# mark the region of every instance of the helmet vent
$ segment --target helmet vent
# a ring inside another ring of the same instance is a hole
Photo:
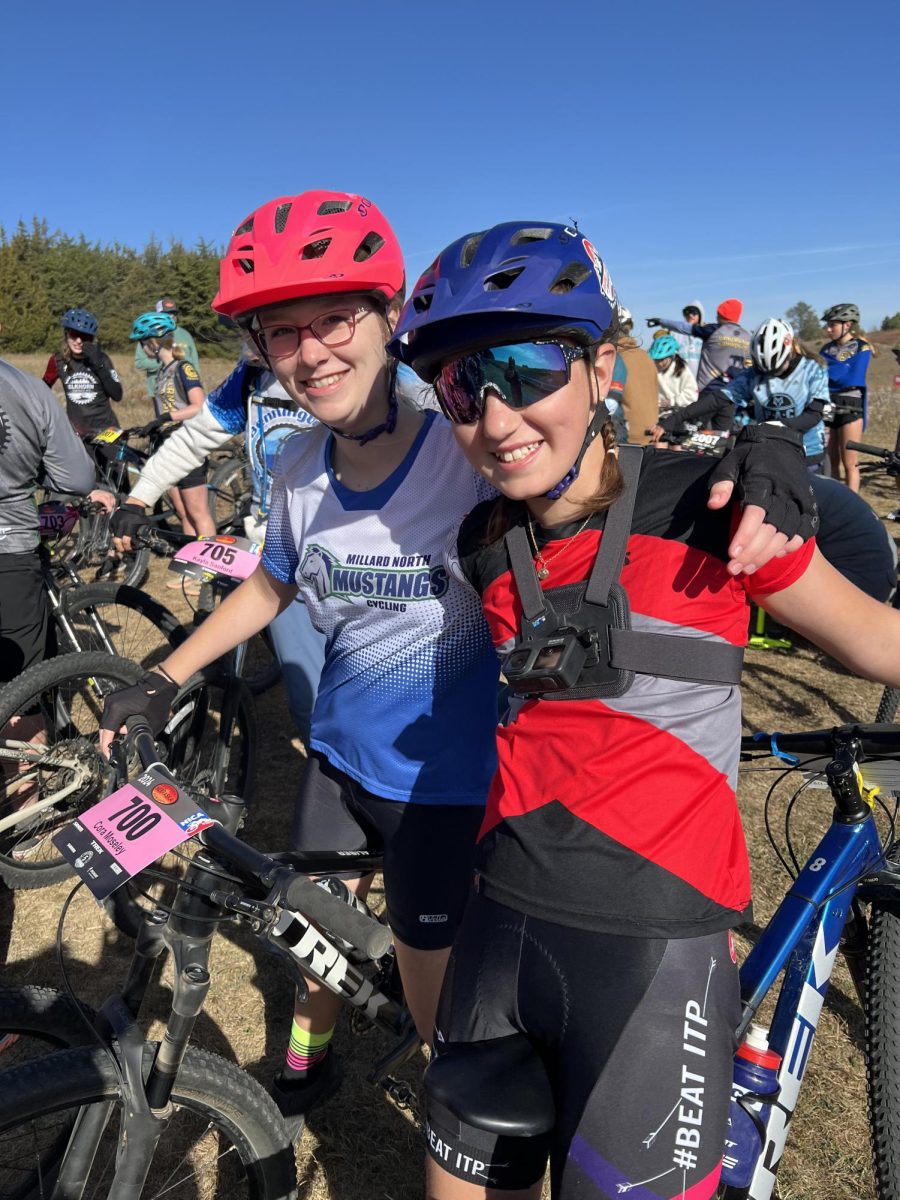
[[[237,262],[246,275],[254,272],[254,263],[252,258],[238,258]],[[239,248],[238,253],[248,251],[252,252],[254,248],[252,245],[244,245]]]
[[[283,232],[286,226],[289,214],[292,207],[292,202],[288,202],[277,205],[274,222],[275,232],[279,234]]]
[[[549,291],[554,294],[564,294],[572,291],[590,277],[591,271],[586,264],[578,262],[572,262],[561,269],[550,286]]]
[[[474,258],[478,248],[484,236],[483,232],[471,236],[467,238],[462,248],[460,258],[460,266],[464,268],[469,267]]]
[[[433,293],[427,293],[414,296],[412,301],[413,307],[417,313],[423,313],[428,311],[432,305]]]
[[[541,241],[546,240],[551,236],[554,231],[547,227],[528,227],[516,231],[510,240],[510,244],[515,246],[528,244]]]
[[[354,253],[353,260],[359,263],[367,261],[385,244],[385,240],[381,235],[374,231],[370,231],[361,242]]]
[[[329,236],[310,242],[305,245],[301,254],[301,258],[305,260],[321,258],[325,253],[332,240]]]
[[[486,278],[484,285],[484,291],[495,291],[508,289],[524,270],[524,266],[497,272]]]
[[[234,236],[239,236],[251,232],[254,225],[254,217],[252,214],[248,219],[234,231]]]
[[[317,211],[317,215],[322,216],[334,215],[348,211],[351,206],[350,200],[339,201],[331,200],[329,201],[324,201],[319,207]]]

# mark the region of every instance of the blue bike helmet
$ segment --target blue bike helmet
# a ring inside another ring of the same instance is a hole
[[[574,228],[549,222],[509,222],[462,237],[443,250],[417,282],[403,310],[388,349],[431,385],[443,360],[505,341],[561,336],[583,345],[596,345],[610,329],[617,328],[617,298],[608,269],[591,242]],[[605,403],[598,404],[574,466],[546,496],[557,499],[578,476],[583,457],[609,416]]]
[[[60,321],[61,326],[68,330],[90,336],[96,336],[99,327],[97,318],[89,311],[80,307],[67,309]]]
[[[679,353],[680,348],[678,342],[670,333],[661,337],[654,339],[649,350],[650,357],[655,361],[659,361],[673,356]]]
[[[597,343],[615,321],[616,295],[608,270],[592,244],[578,230],[559,224],[521,221],[501,224],[485,231],[467,234],[442,251],[416,284],[402,312],[388,350],[407,364],[426,382],[432,384],[441,361],[460,351],[477,349],[511,336],[520,339],[557,334],[583,344]]]
[[[133,341],[141,341],[153,338],[165,338],[176,330],[176,321],[168,314],[153,311],[143,313],[135,319],[129,339]]]

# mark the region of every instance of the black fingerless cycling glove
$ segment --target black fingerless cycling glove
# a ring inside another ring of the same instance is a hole
[[[150,524],[144,509],[126,503],[112,513],[109,524],[111,533],[116,537],[128,537],[135,538],[139,531]]]
[[[710,486],[723,481],[735,482],[736,497],[742,506],[753,504],[765,509],[767,522],[789,538],[799,534],[805,542],[818,531],[819,517],[814,491],[806,464],[801,435],[792,430],[773,424],[763,423],[745,426],[738,435],[734,448],[726,455],[710,476]]]
[[[118,732],[128,717],[138,715],[145,716],[155,735],[164,727],[179,686],[156,672],[150,672],[142,677],[135,685],[118,691],[106,698],[99,728]]]

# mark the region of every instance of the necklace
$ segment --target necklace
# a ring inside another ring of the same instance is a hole
[[[548,564],[562,554],[580,533],[584,531],[594,513],[590,513],[576,531],[564,539],[562,547],[546,559],[538,548],[530,514],[527,517],[527,530],[532,547],[538,581],[544,581],[550,574]]]

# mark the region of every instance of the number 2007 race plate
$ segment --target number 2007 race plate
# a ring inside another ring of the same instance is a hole
[[[130,878],[180,843],[216,823],[162,773],[150,768],[133,781],[107,796],[50,839],[98,901],[104,899]]]

